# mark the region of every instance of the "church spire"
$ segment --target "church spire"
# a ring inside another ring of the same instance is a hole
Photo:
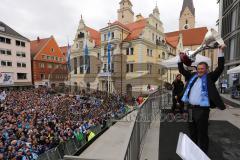
[[[183,2],[182,9],[180,13],[179,24],[179,30],[188,29],[194,28],[195,26],[195,10],[193,2],[193,0],[183,0]]]
[[[187,7],[188,7],[188,8],[194,17],[195,15],[195,10],[193,2],[193,0],[184,0],[183,2],[182,9],[180,14],[180,18]]]
[[[156,0],[156,5],[153,11],[153,15],[157,18],[161,17],[160,16],[159,8],[158,7],[157,2]]]

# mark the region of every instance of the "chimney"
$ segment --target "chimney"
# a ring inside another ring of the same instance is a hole
[[[40,39],[38,35],[37,40],[39,43],[40,41]]]
[[[138,21],[144,19],[144,18],[141,14],[140,12],[137,16],[136,14],[136,21]]]

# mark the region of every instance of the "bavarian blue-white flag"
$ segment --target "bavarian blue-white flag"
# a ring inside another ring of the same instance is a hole
[[[71,70],[71,61],[70,57],[71,51],[71,47],[68,42],[67,51],[67,66],[69,73]]]
[[[84,50],[83,48],[84,52],[84,72],[86,73],[90,64],[89,63],[89,57],[88,50],[87,39],[85,39],[84,42]]]
[[[111,35],[109,30],[108,35],[108,39],[107,52],[107,58],[108,68],[108,72],[111,72],[111,44],[110,42],[111,38],[110,40],[111,36],[110,38]]]

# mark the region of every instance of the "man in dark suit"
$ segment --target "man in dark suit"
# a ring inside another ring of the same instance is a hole
[[[209,143],[208,132],[208,123],[210,108],[214,108],[217,107],[222,110],[226,108],[216,88],[215,83],[217,81],[224,69],[224,58],[222,50],[226,46],[221,46],[219,50],[218,57],[218,66],[213,72],[208,72],[208,63],[204,62],[199,63],[197,67],[197,72],[193,73],[186,70],[185,69],[182,62],[179,59],[178,67],[179,71],[188,81],[183,92],[182,101],[190,105],[189,114],[191,114],[192,118],[191,122],[189,122],[190,138],[208,155],[208,147]]]
[[[184,88],[184,84],[181,79],[181,74],[178,74],[172,84],[173,88],[172,93],[172,100],[173,104],[172,107],[172,111],[175,115],[175,110],[178,102],[180,106],[179,110],[180,108],[180,113],[183,113],[184,108],[184,104],[181,100],[180,98]]]

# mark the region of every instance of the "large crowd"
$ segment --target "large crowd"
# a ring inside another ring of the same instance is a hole
[[[50,149],[55,147],[60,143],[72,138],[80,132],[86,134],[91,126],[104,125],[107,119],[118,116],[120,114],[126,112],[124,103],[118,95],[109,95],[106,93],[97,91],[89,93],[81,92],[78,96],[66,95],[51,94],[44,88],[39,88],[37,89],[18,90],[6,91],[6,98],[1,102],[0,122],[0,160],[28,160],[37,159],[38,155],[42,154]]]

